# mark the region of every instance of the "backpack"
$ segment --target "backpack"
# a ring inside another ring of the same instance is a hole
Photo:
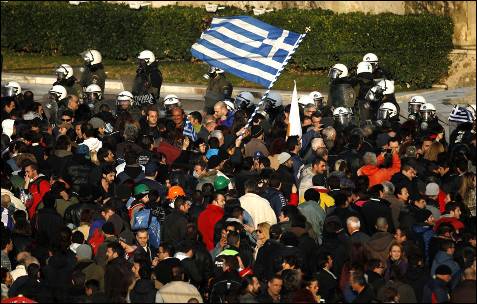
[[[93,250],[94,255],[96,255],[99,247],[103,243],[105,239],[104,235],[101,231],[101,228],[99,228],[94,231],[92,236],[91,237],[88,241],[88,242],[91,246]]]
[[[160,224],[158,218],[155,216],[153,216],[153,212],[150,211],[152,210],[147,208],[143,208],[136,212],[135,212],[132,225],[131,224],[131,228],[134,232],[140,229],[148,229],[149,241],[150,245],[155,248],[159,248],[160,242]]]

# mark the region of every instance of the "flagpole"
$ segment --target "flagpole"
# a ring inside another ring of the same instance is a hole
[[[262,97],[258,105],[255,107],[254,111],[251,116],[247,123],[246,128],[249,128],[254,116],[258,111],[258,110],[265,100],[274,84],[278,78],[281,74],[291,57],[296,51],[299,45],[311,29],[310,27],[306,27],[305,29],[305,33],[300,35],[299,39],[296,41],[291,51],[287,56],[285,60],[280,68],[275,75],[274,79],[272,81],[268,87],[266,91]],[[243,136],[243,132],[242,134],[239,136]]]

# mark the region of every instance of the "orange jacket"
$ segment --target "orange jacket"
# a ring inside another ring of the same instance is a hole
[[[401,165],[401,161],[397,153],[393,153],[392,166],[389,168],[379,168],[378,166],[384,161],[384,157],[380,154],[377,158],[377,165],[366,165],[357,170],[357,176],[365,175],[369,177],[369,188],[377,184],[379,184],[385,181],[389,181],[394,174],[400,171]]]

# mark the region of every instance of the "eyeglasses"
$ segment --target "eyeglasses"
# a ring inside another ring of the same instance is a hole
[[[61,120],[65,122],[68,122],[72,120],[70,117],[70,119],[66,119],[62,118]]]

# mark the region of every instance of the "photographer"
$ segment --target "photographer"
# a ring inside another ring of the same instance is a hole
[[[363,157],[364,166],[357,170],[357,176],[365,175],[369,177],[369,188],[375,185],[391,179],[392,175],[400,171],[401,165],[401,161],[398,154],[398,148],[396,147],[383,149],[377,157],[375,153],[369,152],[365,153]],[[385,161],[388,154],[392,156],[391,162],[391,166],[383,168],[382,165]]]

